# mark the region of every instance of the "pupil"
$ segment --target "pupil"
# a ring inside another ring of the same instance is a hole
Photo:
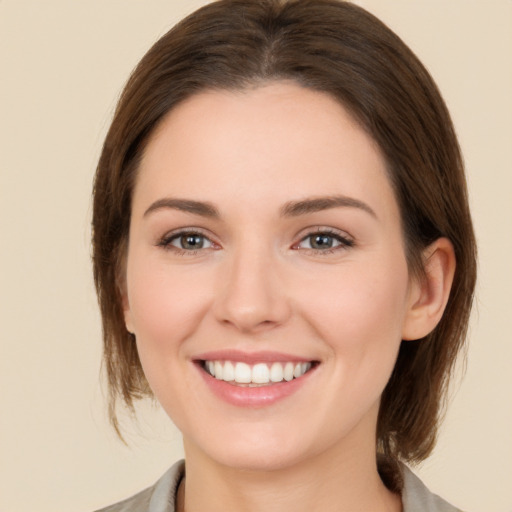
[[[328,248],[332,247],[332,245],[333,241],[331,236],[325,235],[314,235],[313,240],[312,247],[317,249]]]
[[[203,237],[199,235],[185,235],[181,237],[181,239],[182,247],[186,249],[198,249],[202,248],[203,244],[204,244]]]

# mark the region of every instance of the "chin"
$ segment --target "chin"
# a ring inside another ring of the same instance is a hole
[[[270,472],[282,470],[293,466],[299,462],[303,458],[298,456],[297,452],[292,454],[282,450],[276,450],[256,448],[242,447],[237,446],[235,450],[230,450],[221,454],[213,454],[217,462],[225,466],[242,471],[260,472]]]
[[[221,439],[212,436],[203,443],[194,444],[184,439],[185,451],[188,457],[187,448],[202,452],[209,459],[220,465],[243,471],[259,471],[268,472],[281,470],[294,465],[307,456],[304,443],[299,439],[295,440],[286,435],[287,430],[283,430],[276,435],[266,432],[264,427],[260,429],[252,429],[252,433],[245,430],[244,434],[225,432]]]

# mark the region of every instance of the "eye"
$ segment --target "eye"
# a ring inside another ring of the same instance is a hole
[[[172,245],[181,249],[188,250],[193,250],[202,249],[207,247],[211,247],[211,242],[204,236],[200,234],[196,233],[186,233],[175,237],[170,243]]]
[[[295,247],[296,249],[313,251],[318,252],[331,252],[334,250],[351,247],[355,244],[352,240],[340,234],[329,231],[316,231],[318,232],[307,234]]]
[[[191,231],[182,231],[182,232],[170,234],[164,237],[158,244],[160,246],[170,250],[175,250],[183,252],[192,252],[204,249],[208,249],[213,247],[213,242],[202,233]]]

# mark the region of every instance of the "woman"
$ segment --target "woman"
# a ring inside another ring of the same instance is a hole
[[[449,114],[430,76],[405,44],[384,25],[359,7],[335,0],[263,1],[218,1],[193,13],[157,42],[139,64],[123,92],[99,161],[94,190],[93,234],[95,278],[103,320],[106,364],[111,392],[111,418],[116,429],[115,401],[121,398],[130,409],[138,398],[154,395],[183,434],[186,464],[178,463],[152,488],[107,510],[191,511],[196,510],[456,510],[430,493],[402,463],[422,461],[434,447],[440,407],[454,362],[464,340],[475,281],[475,247],[461,157]]]

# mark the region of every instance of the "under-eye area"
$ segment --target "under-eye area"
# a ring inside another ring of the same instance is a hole
[[[299,378],[316,368],[319,364],[319,361],[285,362],[262,362],[254,364],[250,364],[243,362],[237,362],[226,360],[200,360],[198,363],[204,371],[214,378],[234,385],[252,387],[270,385],[291,381]]]

